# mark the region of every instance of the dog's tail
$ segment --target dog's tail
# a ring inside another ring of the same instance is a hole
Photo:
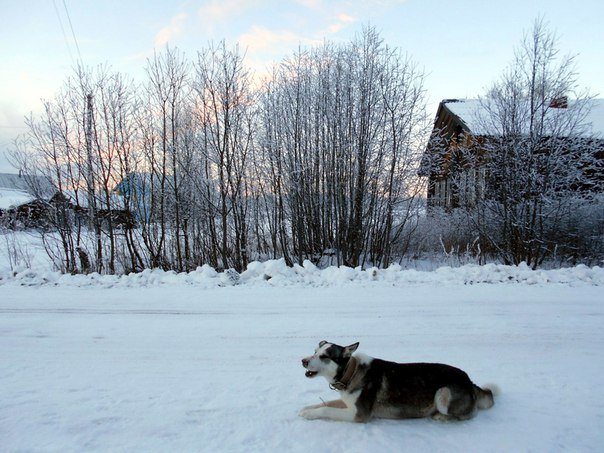
[[[476,404],[479,409],[487,409],[491,408],[494,404],[494,397],[499,395],[500,391],[498,387],[493,384],[483,386],[483,388],[474,385],[474,391],[476,399]]]

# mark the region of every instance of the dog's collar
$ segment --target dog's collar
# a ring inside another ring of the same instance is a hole
[[[358,365],[358,361],[355,357],[351,357],[349,360],[343,375],[341,379],[329,385],[334,390],[343,391],[347,390],[348,386],[350,383],[357,370]]]

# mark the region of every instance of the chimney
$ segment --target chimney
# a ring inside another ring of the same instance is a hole
[[[568,107],[568,97],[566,96],[561,96],[551,100],[550,107],[553,108],[557,108],[564,109]]]

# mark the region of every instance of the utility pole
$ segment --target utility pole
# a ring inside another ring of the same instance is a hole
[[[93,175],[94,175],[93,168],[92,150],[93,140],[93,96],[89,93],[86,97],[86,129],[85,127],[86,137],[87,167],[87,177],[88,205],[89,231],[94,231],[95,235],[97,250],[97,271],[100,272],[102,267],[102,244],[100,228],[100,223],[97,214],[95,193]]]

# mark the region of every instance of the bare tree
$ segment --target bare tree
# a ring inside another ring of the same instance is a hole
[[[470,150],[465,158],[485,167],[488,180],[486,192],[473,218],[483,237],[498,252],[505,262],[517,264],[524,261],[535,268],[566,241],[560,236],[562,223],[570,205],[579,206],[581,202],[591,199],[595,186],[593,166],[601,165],[601,159],[595,158],[598,151],[585,121],[590,107],[590,96],[578,88],[574,56],[559,56],[557,36],[548,29],[543,20],[537,20],[516,52],[515,60],[482,100],[480,126],[485,137],[483,147],[485,152],[482,159]]]
[[[238,48],[228,49],[224,41],[216,45],[211,45],[197,56],[195,89],[197,94],[195,111],[198,119],[202,143],[203,161],[205,165],[205,195],[210,219],[209,231],[212,246],[215,251],[211,255],[217,258],[216,266],[227,268],[232,267],[241,271],[249,261],[248,241],[249,231],[249,198],[252,182],[249,176],[249,160],[252,144],[252,108],[254,101],[254,94],[251,88],[251,78],[243,64],[243,57]]]

